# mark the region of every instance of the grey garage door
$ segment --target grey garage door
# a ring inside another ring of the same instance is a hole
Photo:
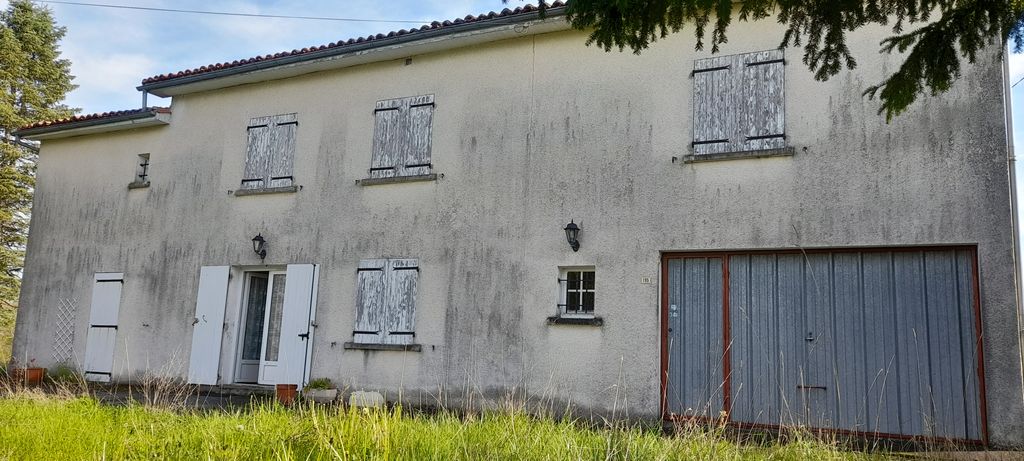
[[[666,257],[666,290],[664,355],[666,412],[673,415],[717,417],[724,410],[731,422],[754,425],[794,425],[859,432],[969,440],[982,440],[982,410],[978,351],[980,341],[976,326],[975,264],[973,248],[946,250],[830,251]]]

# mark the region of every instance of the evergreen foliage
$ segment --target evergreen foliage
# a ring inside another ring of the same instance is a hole
[[[983,48],[999,43],[1011,42],[1018,53],[1024,44],[1024,0],[747,0],[735,5],[733,0],[570,0],[566,10],[568,19],[574,28],[591,31],[587,42],[607,50],[627,48],[638,54],[660,38],[692,26],[696,41],[696,50],[703,50],[706,40],[710,42],[712,52],[717,52],[720,45],[727,42],[726,32],[734,17],[741,21],[755,21],[774,17],[787,27],[779,47],[803,46],[803,63],[811,69],[818,80],[826,80],[844,68],[853,69],[858,63],[846,43],[847,33],[868,25],[890,26],[894,35],[881,41],[881,52],[907,53],[899,69],[865,91],[865,96],[881,100],[880,114],[884,112],[888,120],[904,111],[922,94],[936,95],[945,92],[960,75],[961,58],[973,64]]]
[[[0,302],[11,307],[17,302],[34,180],[36,153],[32,143],[18,138],[13,133],[17,128],[37,121],[58,119],[72,115],[75,111],[60,103],[65,95],[74,88],[68,60],[60,58],[58,43],[65,34],[65,28],[56,25],[50,11],[25,0],[13,0],[5,11],[0,11]]]

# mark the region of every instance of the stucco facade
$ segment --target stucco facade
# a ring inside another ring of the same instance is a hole
[[[94,272],[124,273],[112,378],[123,383],[150,372],[187,376],[200,266],[230,265],[234,274],[262,265],[249,240],[259,232],[269,241],[266,266],[307,263],[320,265],[310,376],[328,377],[349,390],[377,390],[412,403],[455,405],[498,400],[508,392],[561,409],[571,403],[578,415],[660,418],[662,253],[689,251],[976,245],[990,442],[1004,446],[1024,443],[1024,395],[1014,269],[1003,64],[993,53],[981,57],[945,95],[924,98],[889,124],[862,92],[898,65],[898,58],[877,54],[880,29],[858,31],[849,38],[860,65],[821,83],[800,63],[800,49],[785,49],[786,140],[795,155],[683,164],[692,140],[693,61],[711,54],[694,51],[688,33],[671,35],[638,56],[584,46],[586,34],[570,30],[530,33],[518,37],[280,79],[175,95],[169,125],[43,141],[13,355],[50,365],[57,302],[77,300],[75,353],[84,352]],[[357,265],[362,258],[417,257],[420,267],[415,319],[419,352],[350,350],[341,346],[352,339]],[[370,166],[376,100],[433,93],[432,160],[436,181],[366,186],[358,184]],[[293,193],[236,196],[246,156],[246,125],[252,117],[297,113]],[[596,313],[605,321],[601,327],[549,325],[545,319],[557,313],[559,267],[592,266],[596,272]],[[732,28],[723,55],[770,49],[782,35],[778,23],[763,21]],[[240,287],[229,291],[219,379],[231,382]],[[150,187],[129,190],[139,153],[151,154]],[[580,251],[572,252],[561,229],[571,218],[582,226]]]

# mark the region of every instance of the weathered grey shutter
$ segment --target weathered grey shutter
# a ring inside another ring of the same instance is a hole
[[[392,177],[397,175],[397,171],[405,157],[403,133],[403,111],[401,99],[377,101],[375,109],[375,123],[373,143],[373,149],[370,172],[370,178]]]
[[[705,59],[695,60],[693,75],[694,88],[693,99],[693,150],[695,155],[729,152],[733,150],[732,142],[735,131],[733,76],[734,60],[730,55]]]
[[[357,343],[382,343],[384,336],[383,326],[382,322],[385,314],[386,279],[387,261],[378,259],[360,261],[357,271],[357,313],[355,325],[353,331],[353,341]]]
[[[419,267],[416,259],[393,259],[388,261],[387,288],[386,296],[387,314],[385,318],[385,332],[384,343],[391,344],[413,344],[415,337],[415,304]]]
[[[269,161],[271,155],[272,121],[271,117],[259,117],[251,119],[247,129],[248,135],[247,148],[244,172],[240,187],[246,189],[256,189],[266,187],[265,183]]]
[[[281,187],[293,185],[293,165],[295,150],[296,134],[298,123],[295,113],[273,116],[272,156],[270,156],[268,178],[268,187]]]
[[[742,111],[738,119],[740,123],[740,139],[742,143],[740,150],[746,151],[783,148],[786,144],[785,138],[784,97],[784,52],[780,49],[743,54],[741,74],[742,82]]]
[[[404,170],[400,175],[414,175],[429,174],[431,170],[431,133],[432,117],[434,106],[434,95],[424,95],[407,98],[409,108],[408,112],[409,122],[407,153],[404,163]]]

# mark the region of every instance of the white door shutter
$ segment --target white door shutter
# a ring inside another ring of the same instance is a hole
[[[119,307],[123,281],[123,274],[97,273],[94,282],[90,312],[90,325],[87,337],[86,353],[83,368],[86,379],[90,381],[109,382],[111,377],[118,321]]]
[[[310,264],[292,264],[287,266],[287,282],[285,287],[283,315],[280,336],[280,349],[278,365],[280,372],[277,376],[277,384],[297,384],[301,387],[305,383],[309,357],[313,328],[311,324],[313,315],[318,272],[317,266]]]
[[[195,384],[217,385],[223,327],[229,276],[229,266],[205,266],[201,268],[195,315],[193,322],[193,334],[189,367],[188,383]]]
[[[695,60],[693,74],[694,89],[693,98],[693,150],[695,155],[729,152],[733,149],[732,142],[735,130],[733,78],[734,57],[729,56]]]
[[[777,49],[742,55],[742,68],[743,110],[739,117],[739,137],[742,144],[740,149],[745,151],[783,148],[786,144],[785,137],[784,56],[783,50]]]
[[[404,135],[405,129],[403,122],[404,118],[402,108],[404,102],[400,99],[377,101],[375,109],[375,123],[372,154],[370,173],[370,178],[392,177],[397,175],[397,171],[405,156]]]
[[[384,320],[385,326],[384,344],[414,344],[415,320],[415,303],[419,270],[417,259],[393,259],[388,261],[388,279],[386,283],[386,299],[387,313]]]
[[[298,125],[296,113],[273,116],[271,152],[268,169],[269,181],[266,187],[285,187],[293,184],[293,166],[295,151],[296,134]]]
[[[432,116],[434,108],[434,95],[425,95],[408,98],[408,116],[409,120],[407,156],[404,161],[404,170],[400,175],[418,175],[429,174],[431,170],[431,142]]]
[[[251,120],[247,128],[247,148],[244,172],[241,187],[245,189],[256,189],[266,187],[267,172],[272,151],[271,140],[272,136],[271,117],[258,117]]]
[[[356,321],[353,330],[353,342],[358,343],[369,343],[378,344],[383,342],[383,323],[385,304],[385,272],[387,268],[387,261],[382,259],[372,259],[370,260],[361,260],[357,272],[357,297],[356,301],[357,311]]]

